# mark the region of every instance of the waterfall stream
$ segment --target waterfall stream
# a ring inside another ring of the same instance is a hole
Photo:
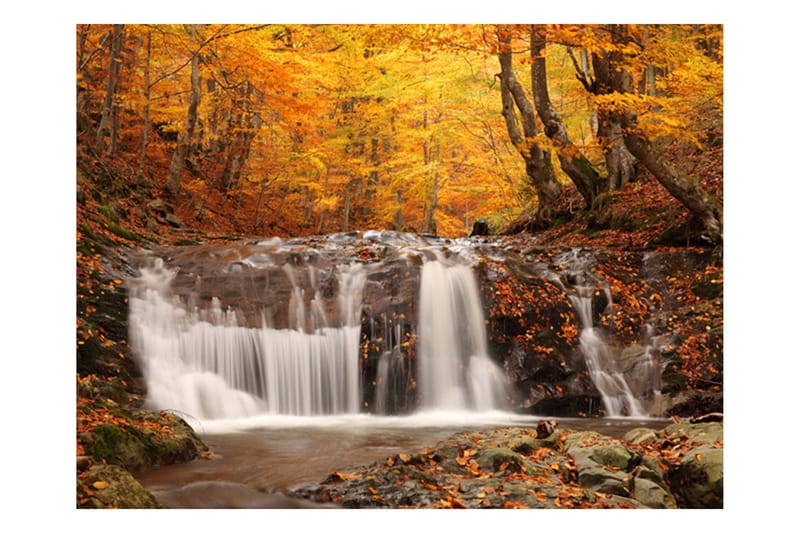
[[[481,246],[469,240],[452,240],[390,232],[357,232],[306,239],[270,239],[253,243],[170,248],[142,253],[137,259],[138,276],[130,280],[130,341],[142,361],[149,408],[176,410],[200,421],[239,420],[262,416],[316,417],[336,415],[407,415],[421,413],[510,413],[511,385],[502,364],[504,354],[491,354],[487,340],[487,317],[475,267],[481,260],[503,263],[503,251]],[[610,416],[647,417],[658,411],[659,368],[653,355],[658,351],[658,337],[651,332],[642,346],[624,349],[610,346],[593,322],[593,293],[608,289],[588,275],[589,267],[573,251],[536,275],[562,287],[582,323],[578,348]]]
[[[559,258],[568,271],[566,278],[572,283],[573,292],[568,295],[582,326],[579,337],[579,347],[584,356],[590,376],[601,395],[607,414],[612,417],[627,416],[641,418],[650,416],[657,408],[660,395],[660,371],[652,355],[657,348],[657,339],[652,336],[652,328],[648,328],[647,345],[640,350],[634,349],[620,350],[607,342],[602,333],[594,324],[594,296],[602,291],[606,309],[597,310],[601,312],[613,309],[613,302],[609,288],[590,274],[591,268],[590,259],[579,254],[577,250],[572,250]]]

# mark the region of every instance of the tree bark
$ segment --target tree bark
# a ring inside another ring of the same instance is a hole
[[[591,207],[600,187],[600,174],[591,163],[578,149],[571,140],[564,124],[551,102],[547,82],[545,50],[546,46],[546,28],[541,25],[532,25],[530,33],[531,55],[532,61],[531,68],[532,90],[535,106],[539,117],[543,123],[545,135],[555,143],[557,156],[562,169],[570,178],[583,198],[587,209]]]
[[[146,179],[146,168],[147,152],[149,140],[150,118],[150,97],[151,93],[150,78],[151,50],[152,35],[148,30],[146,44],[146,57],[144,75],[145,76],[144,89],[145,102],[143,115],[143,125],[142,146],[140,162],[140,174],[142,179]]]
[[[199,51],[194,51],[191,60],[191,94],[185,130],[179,140],[172,157],[169,176],[165,185],[166,192],[174,197],[181,191],[181,180],[192,137],[197,123],[197,112],[200,101],[201,93],[199,67]],[[196,25],[191,25],[189,30],[192,40],[196,40]]]
[[[603,150],[607,176],[606,185],[606,191],[611,192],[620,189],[636,178],[635,163],[635,158],[626,147],[623,139],[622,130],[619,119],[614,113],[610,113],[600,109],[593,116],[594,131]],[[592,53],[591,62],[594,78],[589,74],[589,59],[586,50],[581,50],[580,62],[570,53],[579,80],[583,84],[587,91],[595,95],[610,94],[613,89],[612,71],[610,66],[611,56],[614,52],[605,51]]]
[[[535,138],[538,133],[536,123],[536,114],[533,106],[525,94],[524,88],[515,75],[512,62],[510,32],[499,27],[499,52],[502,111],[510,139],[525,161],[526,172],[536,191],[538,203],[534,222],[546,222],[550,217],[552,207],[561,194],[561,186],[555,178],[549,152],[541,149]],[[517,115],[518,110],[522,124],[521,131]]]
[[[95,141],[95,151],[98,153],[102,152],[105,146],[105,138],[110,132],[113,117],[114,99],[115,94],[120,75],[121,65],[122,34],[124,25],[116,23],[113,27],[113,34],[110,45],[108,78],[106,88],[106,93],[103,105],[100,123],[97,130]]]
[[[233,132],[227,149],[228,153],[219,182],[219,189],[225,193],[233,184],[240,180],[242,172],[250,153],[250,147],[261,125],[261,118],[259,114],[253,111],[253,85],[246,81],[243,88],[238,88],[234,91],[240,95],[233,103],[233,107],[240,110],[232,116],[227,130]]]

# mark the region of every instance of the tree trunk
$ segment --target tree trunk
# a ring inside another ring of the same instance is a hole
[[[182,174],[197,121],[197,112],[200,101],[201,92],[199,68],[199,50],[192,53],[191,64],[191,95],[187,115],[186,127],[184,132],[180,139],[172,157],[169,176],[165,185],[165,189],[168,194],[175,196],[180,192]],[[189,31],[193,41],[196,39],[196,29],[195,25],[190,25]]]
[[[630,112],[620,112],[619,117],[626,147],[654,176],[670,193],[689,210],[691,216],[701,224],[702,228],[701,238],[710,243],[717,243],[722,241],[722,207],[718,201],[701,188],[697,180],[684,175],[664,157],[638,127],[636,114]],[[611,59],[620,58],[620,62],[612,61],[611,71],[615,73],[611,78],[613,84],[612,89],[620,94],[631,93],[633,84],[632,76],[619,56],[615,56]],[[616,25],[611,27],[611,31],[617,44],[626,44],[629,38],[626,27]]]
[[[106,93],[103,105],[101,119],[97,131],[95,141],[95,151],[100,154],[103,150],[105,145],[105,138],[109,131],[113,118],[114,98],[120,75],[121,63],[122,33],[124,25],[116,23],[113,27],[113,34],[110,45],[109,64],[108,78],[106,88]]]
[[[606,190],[610,192],[621,189],[628,183],[635,180],[635,158],[625,146],[622,129],[619,120],[605,113],[600,113],[597,135],[603,148],[607,174],[607,185]]]
[[[514,73],[511,52],[511,37],[509,32],[501,27],[498,31],[500,48],[499,52],[502,111],[510,139],[525,161],[526,171],[536,191],[538,204],[533,222],[545,222],[549,220],[553,205],[561,194],[561,186],[556,179],[552,167],[549,152],[542,150],[535,140],[537,133],[535,109],[525,94],[524,89]],[[516,112],[519,111],[523,129],[520,130]]]
[[[150,78],[151,48],[151,32],[148,30],[146,44],[146,57],[144,75],[145,76],[144,89],[145,102],[143,115],[143,125],[142,146],[140,164],[140,172],[142,179],[146,179],[146,169],[147,151],[149,139],[150,119],[150,97],[151,93]]]
[[[531,54],[532,61],[531,68],[532,90],[535,105],[538,115],[543,123],[546,136],[555,142],[558,157],[562,170],[569,176],[584,199],[586,208],[590,208],[599,190],[600,174],[591,163],[578,149],[572,142],[564,124],[551,102],[548,91],[545,54],[546,42],[546,28],[541,25],[532,25],[530,34]]]
[[[619,118],[614,114],[601,109],[593,112],[592,121],[593,129],[603,150],[607,174],[606,189],[609,193],[620,189],[629,182],[635,180],[635,159],[626,147],[623,138]],[[584,50],[580,51],[580,60],[575,58],[570,50],[570,55],[576,70],[577,76],[588,92],[596,95],[609,94],[613,91],[612,73],[610,64],[612,52],[605,51],[592,53],[591,63],[594,74],[593,80],[589,71],[589,60],[588,53]]]

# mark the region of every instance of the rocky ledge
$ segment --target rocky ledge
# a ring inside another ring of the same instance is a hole
[[[321,483],[294,487],[290,495],[351,508],[379,507],[390,508],[723,508],[723,427],[721,422],[686,422],[680,421],[660,430],[637,428],[618,440],[595,432],[512,427],[454,435],[435,446],[412,454],[398,454],[370,465],[332,473]]]

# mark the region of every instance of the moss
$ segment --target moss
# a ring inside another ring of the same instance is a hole
[[[117,465],[95,465],[81,478],[77,479],[77,508],[112,508],[145,509],[161,508],[152,495],[127,471]]]
[[[112,244],[108,239],[102,238],[96,235],[86,223],[80,223],[77,228],[84,238],[78,238],[77,251],[83,255],[88,257],[97,254],[106,255],[106,246]]]
[[[97,210],[107,218],[115,222],[119,222],[119,218],[114,214],[111,208],[107,205],[98,205]]]
[[[106,227],[112,233],[118,236],[127,240],[139,243],[143,240],[140,236],[112,222],[109,222]]]
[[[110,424],[99,424],[89,433],[81,436],[86,452],[98,461],[109,461],[114,462],[114,456],[118,445],[123,435],[123,431],[117,426]]]

